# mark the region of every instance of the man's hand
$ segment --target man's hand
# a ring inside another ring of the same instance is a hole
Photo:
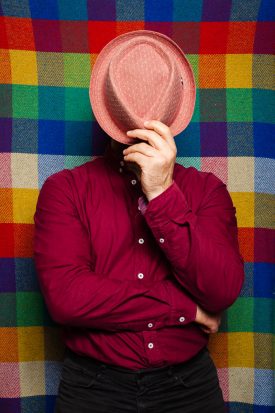
[[[203,310],[198,306],[197,305],[197,310],[195,322],[196,322],[202,325],[200,326],[204,332],[209,333],[216,333],[218,330],[221,320],[222,313],[211,314]]]
[[[134,144],[123,150],[124,158],[125,161],[136,162],[140,167],[140,177],[139,177],[143,191],[149,201],[165,191],[173,182],[173,173],[177,150],[170,128],[161,122],[156,120],[152,120],[144,123],[144,125],[147,129],[137,129],[127,132],[128,137],[138,138],[144,140],[145,142]]]

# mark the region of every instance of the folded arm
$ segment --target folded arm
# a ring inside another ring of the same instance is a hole
[[[47,178],[40,191],[34,216],[35,229],[33,246],[34,250],[34,260],[40,286],[49,312],[53,319],[60,324],[114,331],[126,330],[141,331],[148,329],[148,321],[153,323],[152,330],[166,326],[180,326],[195,321],[197,305],[173,277],[158,282],[150,288],[139,281],[111,278],[106,274],[98,274],[92,270],[90,245],[88,231],[81,221],[74,203],[68,175],[63,171]],[[181,316],[185,317],[184,322]]]
[[[175,181],[162,193],[148,202],[144,194],[139,200],[142,212],[156,240],[171,264],[172,272],[181,285],[190,293],[196,303],[208,312],[220,312],[231,306],[238,296],[244,281],[244,262],[239,250],[237,235],[237,221],[235,215],[236,210],[233,204],[225,184],[213,174],[209,173],[206,183],[203,199],[198,211],[194,212],[191,208],[184,193]]]

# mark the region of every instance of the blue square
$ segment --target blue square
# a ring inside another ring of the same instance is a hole
[[[260,8],[258,12],[257,20],[260,21],[274,21],[275,19],[275,11],[274,2],[271,0],[261,0],[260,4]]]
[[[254,276],[253,272],[254,270],[253,263],[251,262],[246,262],[244,263],[245,277],[244,281],[240,294],[240,296],[247,297],[253,297],[254,295]]]
[[[255,368],[254,373],[254,404],[256,404],[263,406],[261,405],[272,406],[273,404],[274,384],[273,380],[273,376],[274,372],[270,369],[259,369]],[[265,412],[265,410],[258,410],[258,412]]]
[[[92,155],[92,149],[91,126],[92,122],[80,122],[66,121],[65,126],[65,151],[66,155]]]
[[[30,14],[29,5],[29,1],[27,0],[14,1],[8,0],[2,0],[1,2],[0,9],[2,5],[2,9],[3,11],[0,15],[4,15],[7,17],[27,18],[31,17]]]
[[[192,5],[190,4],[190,0],[174,0],[173,21],[176,22],[199,22],[201,21],[202,11],[202,6],[203,0],[194,0],[192,1]]]
[[[145,20],[149,22],[152,21],[160,22],[162,21],[169,22],[173,21],[173,1],[171,0],[161,0],[161,2],[158,0],[145,0],[145,6],[144,4],[145,14]]]
[[[39,119],[51,120],[49,119],[56,120],[64,120],[65,116],[65,88],[61,87],[39,86],[38,95]]]
[[[244,21],[244,22],[253,21],[258,21],[259,19],[258,13],[259,7],[260,2],[261,4],[261,0],[251,0],[247,1],[241,0],[230,0],[229,3],[233,2],[232,3],[230,20],[233,21],[239,22]],[[269,1],[271,0],[266,0]]]
[[[48,176],[52,175],[54,173],[64,169],[65,160],[65,156],[63,155],[47,155],[39,154],[38,157],[38,189],[41,189],[42,185]]]
[[[38,148],[38,121],[33,119],[15,118],[13,119],[12,134],[12,152],[21,153],[32,153],[37,154]]]
[[[58,7],[57,0],[29,0],[29,5],[31,13],[31,17],[35,19],[37,18],[53,20],[54,19],[58,20],[59,18]]]
[[[275,138],[274,140],[275,132],[275,124],[259,123],[253,123],[254,141],[254,156],[257,157],[271,158],[274,159],[275,157]]]
[[[59,10],[59,19],[62,20],[86,20],[88,19],[87,6],[87,1],[85,0],[78,0],[73,2],[66,0],[58,0]]]
[[[273,194],[275,193],[274,177],[275,175],[275,160],[267,158],[255,158],[254,163],[254,192]]]
[[[254,263],[254,296],[264,298],[275,298],[272,293],[275,291],[275,282],[274,278],[275,270],[275,265],[271,263],[259,262]]]
[[[253,135],[253,122],[228,122],[227,125],[228,156],[232,157],[235,156],[254,156]]]
[[[65,154],[65,146],[64,142],[65,136],[65,125],[63,121],[39,120],[39,135],[38,152],[44,154],[48,153],[49,154]]]
[[[175,136],[175,141],[177,148],[177,156],[182,157],[187,157],[200,156],[200,124],[198,123],[190,123],[186,129],[179,134],[180,135]]]
[[[33,258],[16,258],[15,261],[16,286],[17,291],[25,292],[30,291],[36,291],[36,292],[40,291],[37,274],[36,273],[34,262]]]

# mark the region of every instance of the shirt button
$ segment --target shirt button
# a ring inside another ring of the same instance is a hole
[[[161,237],[159,240],[160,243],[163,243],[164,241],[163,237],[162,239]]]
[[[148,346],[149,348],[153,348],[154,347],[153,343],[149,343]]]
[[[179,318],[180,323],[181,322],[184,322],[185,320],[185,316],[184,318],[183,316]]]
[[[138,210],[141,210],[140,206],[138,206]]]
[[[150,328],[154,326],[153,325],[152,323],[148,323],[148,327]]]
[[[121,168],[119,168],[119,172],[122,173],[123,171],[123,169]]]
[[[144,239],[142,238],[141,238],[137,241],[141,244],[145,243],[144,242]]]
[[[138,273],[138,278],[142,279],[144,276],[144,274],[142,273]]]
[[[132,185],[134,185],[138,182],[134,179],[132,180],[131,181]]]
[[[124,161],[120,161],[120,165],[123,166],[124,165]]]

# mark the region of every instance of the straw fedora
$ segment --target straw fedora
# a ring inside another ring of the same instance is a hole
[[[103,130],[112,138],[122,143],[130,145],[137,142],[135,138],[126,136],[126,131],[138,128],[144,129],[144,121],[154,119],[158,120],[169,126],[174,137],[185,129],[191,120],[194,110],[196,94],[196,89],[193,71],[191,66],[180,47],[169,37],[159,32],[147,30],[135,30],[118,36],[110,41],[100,52],[94,64],[90,79],[89,96],[94,116]]]

